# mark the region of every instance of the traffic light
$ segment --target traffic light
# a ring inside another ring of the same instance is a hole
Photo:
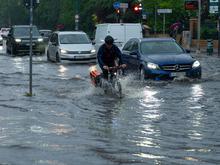
[[[30,8],[31,4],[30,6],[31,3],[31,0],[23,0],[24,6],[28,8]],[[39,5],[40,1],[41,0],[32,0],[33,4],[34,9],[35,8]]]
[[[120,9],[117,9],[115,10],[116,14],[120,15]]]
[[[135,4],[133,7],[133,9],[134,13],[139,14],[142,12],[142,4],[140,2],[139,4]]]

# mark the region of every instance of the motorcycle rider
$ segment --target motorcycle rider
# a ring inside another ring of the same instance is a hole
[[[126,66],[123,61],[121,52],[119,48],[114,44],[113,45],[114,39],[109,35],[105,37],[105,42],[99,49],[97,54],[98,62],[99,65],[103,73],[103,76],[106,80],[108,77],[108,73],[109,67],[113,67],[117,65],[116,62],[117,58],[118,60],[118,65],[119,65],[123,68],[127,67]]]

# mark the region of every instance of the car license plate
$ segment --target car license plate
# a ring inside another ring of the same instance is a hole
[[[184,77],[185,76],[185,72],[171,72],[171,77]]]
[[[76,59],[80,59],[87,58],[85,56],[75,56]]]
[[[27,43],[26,46],[30,46],[30,43]],[[32,46],[36,45],[34,44],[36,43],[32,43]]]

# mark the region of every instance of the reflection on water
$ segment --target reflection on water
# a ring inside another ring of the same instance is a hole
[[[190,106],[189,107],[192,118],[192,120],[190,121],[192,125],[192,129],[190,130],[189,131],[189,137],[192,139],[202,139],[203,136],[202,131],[198,131],[202,129],[197,129],[201,127],[202,127],[203,122],[204,118],[204,111],[202,111],[203,106],[204,107],[201,100],[202,100],[205,94],[202,88],[201,84],[194,84],[191,88],[191,96],[188,101],[190,104]]]
[[[63,79],[66,78],[67,74],[68,68],[63,65],[59,65],[58,72],[59,72],[58,75],[59,76],[63,78]]]
[[[24,62],[22,58],[14,58],[13,60],[13,64],[16,69],[20,72],[24,72],[25,71],[25,67]]]
[[[6,56],[1,56],[0,64],[5,67],[10,63],[9,67],[2,70],[0,74],[0,86],[2,91],[0,95],[0,143],[0,164],[18,164],[67,165],[91,165],[120,165],[118,164],[134,165],[138,164],[143,165],[159,164],[170,165],[201,165],[203,164],[218,165],[220,161],[219,156],[219,139],[220,133],[218,128],[220,124],[219,98],[219,82],[215,81],[189,82],[191,81],[177,82],[179,81],[162,83],[148,82],[143,85],[139,82],[129,77],[122,79],[122,85],[125,96],[120,100],[110,95],[105,95],[103,90],[94,88],[91,84],[89,77],[88,66],[45,63],[40,62],[45,59],[36,58],[39,62],[35,62],[34,71],[41,74],[36,74],[34,81],[36,94],[33,98],[28,98],[20,94],[14,92],[21,87],[11,86],[16,83],[24,83],[20,78],[24,71],[24,67],[28,68],[28,57],[14,57]],[[8,77],[8,72],[13,72],[20,69],[21,73],[16,73]],[[25,108],[28,111],[20,111]]]

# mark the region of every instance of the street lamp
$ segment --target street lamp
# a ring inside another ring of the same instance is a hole
[[[76,2],[75,5],[76,5],[75,12],[76,10],[75,15],[75,30],[78,31],[79,29],[79,0],[74,1]]]
[[[200,33],[201,19],[201,0],[198,0],[198,22],[197,29],[198,27],[197,34],[197,49],[196,53],[199,54],[200,52]]]

